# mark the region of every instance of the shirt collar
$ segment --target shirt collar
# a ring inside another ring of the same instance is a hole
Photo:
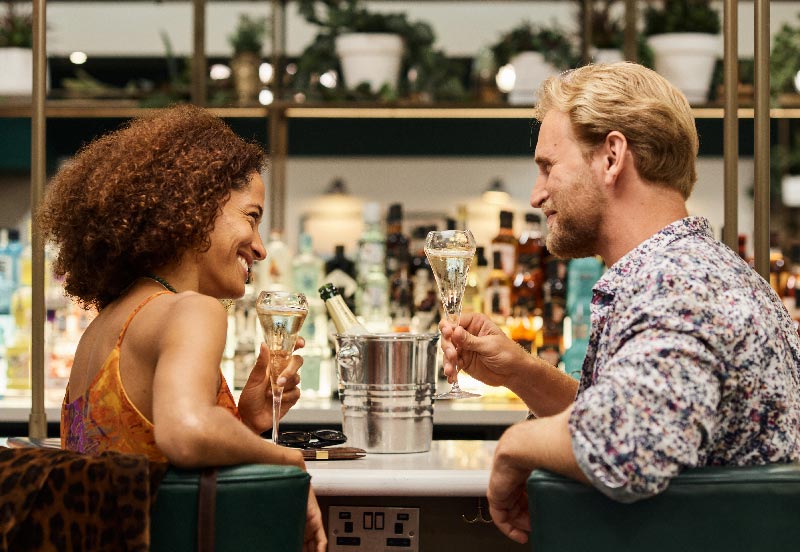
[[[698,216],[690,216],[678,220],[668,225],[628,252],[609,268],[593,287],[593,291],[609,295],[614,295],[617,288],[625,283],[629,275],[650,258],[654,251],[662,250],[675,241],[691,235],[702,235],[713,238],[709,222],[706,218]]]

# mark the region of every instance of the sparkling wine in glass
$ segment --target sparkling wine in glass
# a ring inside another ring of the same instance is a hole
[[[262,291],[259,295],[256,302],[256,310],[262,328],[265,341],[270,352],[270,359],[269,373],[273,398],[273,426],[272,435],[273,443],[278,444],[279,436],[278,430],[283,387],[277,384],[278,378],[290,361],[298,333],[308,313],[308,305],[306,297],[302,294],[282,291]]]
[[[433,231],[428,233],[425,245],[425,253],[429,261],[437,283],[440,297],[448,322],[455,326],[459,324],[462,307],[462,301],[467,281],[470,265],[476,250],[476,241],[469,230],[448,230],[446,231]],[[457,378],[458,366],[451,389],[447,392],[436,396],[436,399],[449,399],[478,397],[481,395],[459,389]]]

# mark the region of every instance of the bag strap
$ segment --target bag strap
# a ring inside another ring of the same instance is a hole
[[[216,488],[216,478],[217,472],[216,468],[207,468],[202,470],[199,481],[198,500],[197,535],[197,552],[214,552],[215,530]]]

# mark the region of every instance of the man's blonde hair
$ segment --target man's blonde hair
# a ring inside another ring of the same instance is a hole
[[[548,79],[541,85],[534,117],[541,122],[548,111],[554,109],[568,115],[576,137],[587,156],[602,144],[609,132],[618,131],[625,136],[638,173],[644,180],[678,190],[684,198],[689,198],[697,178],[695,163],[698,152],[699,142],[694,119],[688,102],[683,94],[659,74],[640,65],[628,62],[588,65]]]

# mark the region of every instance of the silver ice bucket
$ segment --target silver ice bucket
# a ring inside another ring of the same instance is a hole
[[[343,415],[343,431],[348,438],[347,444],[374,453],[404,453],[425,452],[430,450],[433,426],[433,397],[435,390],[437,345],[439,334],[422,334],[396,333],[353,336],[336,334],[337,368]]]

